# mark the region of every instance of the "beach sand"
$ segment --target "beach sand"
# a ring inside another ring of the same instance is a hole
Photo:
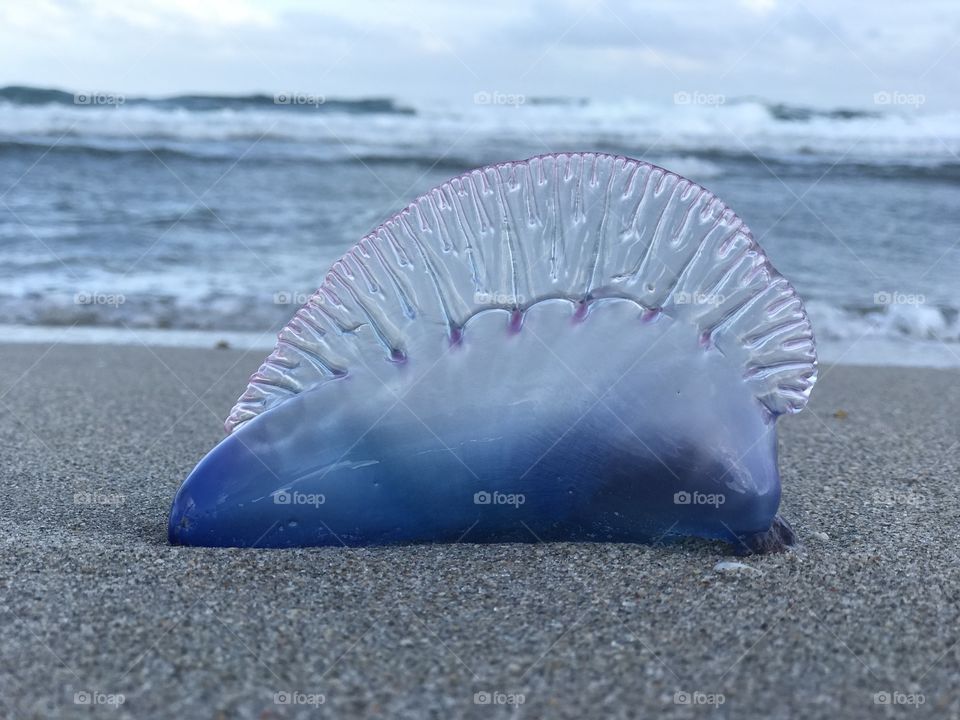
[[[720,573],[717,562],[733,559],[721,545],[690,541],[667,547],[611,545],[470,545],[268,551],[172,547],[166,544],[166,516],[177,485],[222,434],[222,420],[264,352],[129,347],[0,345],[0,451],[3,495],[0,717],[88,717],[92,708],[75,702],[75,693],[91,693],[95,715],[112,718],[431,717],[717,717],[760,718],[957,717],[960,712],[960,565],[957,560],[960,371],[825,367],[807,411],[781,421],[782,510],[805,544],[797,553],[742,559],[749,568]],[[499,693],[490,704],[475,704],[475,693]],[[274,702],[281,692],[299,693],[291,705]],[[888,693],[891,705],[876,704],[876,693]]]

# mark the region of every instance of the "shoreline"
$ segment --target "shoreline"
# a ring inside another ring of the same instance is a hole
[[[0,324],[0,345],[72,345],[118,347],[140,346],[188,349],[233,349],[245,351],[262,351],[264,358],[274,349],[278,328],[257,333],[250,331],[169,329],[98,326],[45,326]],[[817,339],[819,366],[916,368],[921,369],[960,369],[960,342],[954,348],[948,343],[933,340],[921,341],[906,339],[895,341],[889,338],[866,335],[854,341]]]

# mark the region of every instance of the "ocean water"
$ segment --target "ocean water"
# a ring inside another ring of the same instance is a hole
[[[440,181],[478,165],[555,151],[588,150],[631,155],[683,174],[716,192],[745,219],[777,267],[793,282],[807,302],[824,362],[958,366],[960,353],[960,113],[928,113],[921,107],[892,103],[868,111],[790,107],[754,98],[693,98],[673,104],[520,97],[495,93],[440,103],[388,98],[344,100],[306,96],[223,98],[199,96],[152,100],[103,95],[89,97],[28,88],[0,89],[0,340],[58,339],[212,345],[219,337],[236,344],[271,346],[275,332],[318,285],[331,262],[382,220]]]

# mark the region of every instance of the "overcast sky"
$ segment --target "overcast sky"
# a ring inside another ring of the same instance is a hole
[[[29,84],[78,91],[113,91],[132,94],[298,92],[337,96],[392,95],[410,99],[440,98],[469,100],[476,91],[669,101],[677,91],[763,96],[770,99],[823,106],[869,106],[876,92],[923,94],[926,108],[960,108],[960,3],[955,0],[912,0],[906,3],[833,0],[634,0],[433,0],[305,2],[298,0],[32,0],[0,3],[0,85]]]

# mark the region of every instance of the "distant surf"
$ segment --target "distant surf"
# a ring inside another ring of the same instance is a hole
[[[319,284],[332,261],[389,214],[447,177],[482,164],[560,150],[598,150],[643,158],[691,178],[716,192],[746,219],[777,266],[797,287],[807,302],[824,361],[960,365],[960,307],[956,279],[960,274],[960,211],[955,200],[960,177],[960,114],[880,102],[864,108],[818,108],[787,105],[760,98],[724,98],[691,93],[657,102],[525,96],[490,90],[439,103],[387,97],[343,98],[292,92],[223,96],[197,94],[152,98],[22,87],[0,88],[0,322],[9,338],[30,338],[31,330],[121,341],[133,332],[201,345],[228,333],[255,338],[278,329]]]
[[[590,147],[600,144],[632,153],[654,143],[661,152],[688,155],[707,161],[722,159],[755,164],[767,161],[792,164],[812,172],[835,162],[852,172],[909,172],[923,178],[932,171],[960,179],[960,112],[924,113],[918,107],[879,105],[878,109],[816,108],[772,102],[761,98],[690,97],[657,103],[635,101],[591,101],[581,98],[541,98],[494,92],[467,95],[459,102],[406,101],[388,97],[338,98],[303,92],[261,93],[235,96],[197,94],[152,98],[93,91],[78,93],[31,87],[0,88],[0,154],[53,146],[52,152],[180,154],[206,160],[234,157],[243,143],[257,142],[257,158],[319,162],[401,162],[429,166],[437,160],[437,147],[457,147],[445,162],[457,166],[477,164],[491,140],[506,148],[529,145],[532,138],[551,146]]]

